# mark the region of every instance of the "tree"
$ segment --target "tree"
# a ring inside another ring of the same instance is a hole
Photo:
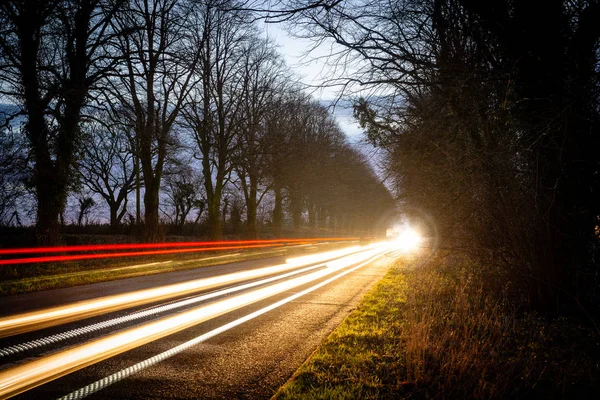
[[[160,240],[158,207],[160,186],[169,146],[175,142],[173,128],[187,97],[195,84],[194,73],[198,57],[193,48],[194,43],[192,35],[196,28],[193,24],[193,8],[191,3],[174,0],[157,0],[149,1],[135,0],[130,3],[129,7],[114,20],[114,26],[131,34],[119,36],[118,43],[121,62],[120,66],[124,71],[119,77],[118,81],[110,81],[113,85],[113,95],[120,99],[120,104],[129,114],[136,138],[136,153],[139,158],[145,186],[144,196],[145,238],[149,241]]]
[[[114,122],[107,124],[94,121],[83,125],[83,135],[86,145],[81,149],[82,155],[77,164],[77,171],[80,181],[93,193],[100,195],[105,201],[109,207],[110,225],[112,232],[116,231],[127,211],[128,199],[129,194],[135,189],[134,185],[136,176],[132,144],[132,135],[124,131],[125,127]]]
[[[235,171],[244,195],[246,207],[246,226],[248,238],[257,238],[256,220],[258,207],[273,183],[268,181],[268,142],[274,138],[269,137],[267,129],[267,118],[279,118],[278,111],[278,105],[288,89],[291,79],[284,71],[285,64],[276,53],[272,43],[266,40],[257,40],[248,43],[244,53],[243,68],[241,75],[242,82],[240,130],[238,144],[235,156]]]
[[[204,205],[204,201],[201,197],[201,192],[202,182],[200,177],[195,170],[188,166],[183,166],[175,171],[170,171],[165,178],[167,189],[166,194],[168,198],[168,203],[174,210],[174,217],[173,221],[176,226],[181,227],[185,224],[190,213],[196,208],[198,212],[195,221],[196,224],[202,215]]]
[[[80,228],[83,224],[85,218],[85,222],[87,225],[87,219],[92,208],[96,204],[92,197],[83,196],[78,198],[79,210],[77,220],[77,224]]]
[[[308,224],[311,229],[324,228],[363,234],[373,229],[383,213],[393,207],[393,201],[388,191],[377,179],[370,170],[364,158],[348,144],[343,133],[333,119],[327,108],[306,96],[293,95],[283,98],[271,117],[267,118],[266,126],[267,136],[266,168],[273,183],[275,202],[273,213],[274,229],[280,228],[283,217],[283,203],[286,198],[290,215],[296,229],[302,228],[305,224],[303,216],[308,214]]]
[[[272,182],[272,186],[274,201],[272,216],[273,231],[276,236],[281,235],[284,218],[284,208],[285,190],[289,166],[288,162],[294,151],[289,144],[291,135],[296,126],[295,122],[304,97],[295,90],[272,104],[268,111],[265,124],[265,139],[263,143],[265,147],[265,168],[268,179]]]
[[[114,32],[110,28],[109,23],[118,12],[124,1],[82,0],[8,0],[0,3],[0,23],[2,30],[0,37],[0,91],[22,106],[21,111],[26,117],[24,131],[30,146],[34,164],[33,183],[37,198],[37,215],[36,234],[40,244],[55,244],[58,240],[59,228],[58,217],[64,207],[75,154],[79,143],[78,130],[82,112],[95,85],[112,70],[114,65],[110,56],[107,44]]]
[[[212,239],[219,239],[222,235],[221,201],[224,189],[229,179],[233,167],[232,158],[237,143],[241,103],[238,99],[242,92],[239,72],[245,42],[255,38],[248,14],[227,8],[228,4],[233,7],[234,2],[206,1],[198,6],[196,13],[198,20],[196,25],[200,27],[195,42],[199,58],[198,67],[196,72],[201,83],[192,94],[191,98],[186,105],[184,112],[186,123],[192,134],[198,150],[197,158],[201,160],[204,185],[206,194],[209,234]]]
[[[292,91],[274,103],[268,111],[265,124],[265,135],[263,143],[265,147],[265,155],[264,159],[266,175],[272,183],[274,194],[273,224],[276,234],[280,234],[284,213],[284,198],[287,202],[295,229],[302,225],[302,215],[305,200],[303,194],[303,190],[311,185],[306,184],[307,180],[316,179],[325,172],[308,165],[315,161],[319,162],[319,156],[323,151],[315,141],[320,123],[326,121],[328,112],[307,96],[296,91]],[[314,115],[318,112],[325,120],[318,120]],[[311,125],[311,119],[317,124]]]

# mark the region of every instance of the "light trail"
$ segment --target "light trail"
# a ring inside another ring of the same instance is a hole
[[[322,267],[323,264],[304,268],[299,270],[295,270],[284,274],[221,290],[184,300],[156,307],[93,324],[73,329],[68,331],[22,343],[0,349],[0,357],[12,356],[22,352],[54,344],[86,334],[140,319],[187,306],[211,299],[265,284],[310,271]]]
[[[292,265],[302,265],[321,262],[329,260],[353,253],[363,250],[365,248],[358,246],[355,246],[342,249],[326,252],[308,255],[290,258],[286,260],[286,263]]]
[[[328,279],[288,297],[231,322],[172,348],[117,372],[68,394],[57,400],[76,400],[84,398],[145,369],[174,356],[194,346],[242,324],[273,310],[322,287],[366,265],[374,261],[382,255],[380,254],[354,267],[348,269]]]
[[[28,254],[43,253],[72,252],[97,251],[122,250],[143,249],[173,248],[180,247],[198,247],[213,246],[236,245],[249,245],[279,243],[310,243],[320,241],[354,241],[360,239],[357,237],[339,237],[337,238],[294,238],[280,239],[258,240],[209,241],[197,242],[174,242],[152,243],[103,244],[95,245],[84,245],[62,246],[25,248],[0,249],[0,255]]]
[[[69,322],[123,309],[182,296],[224,285],[278,273],[288,270],[316,263],[313,259],[308,259],[302,262],[294,262],[246,271],[239,272],[208,278],[204,278],[196,280],[160,287],[84,301],[68,305],[49,308],[8,317],[0,318],[0,338]],[[345,250],[347,255],[360,250],[354,247],[346,249],[320,253],[319,259],[323,261],[341,256]]]
[[[172,334],[200,323],[283,292],[325,277],[334,273],[341,269],[367,260],[388,250],[387,246],[371,246],[364,251],[345,256],[347,264],[338,263],[334,266],[262,288],[189,310],[176,315],[128,329],[51,355],[34,361],[5,370],[0,372],[0,398],[10,397],[72,372],[129,350]]]
[[[78,260],[101,259],[109,258],[128,257],[153,255],[172,254],[196,252],[204,252],[222,250],[246,249],[272,247],[281,247],[285,244],[278,244],[274,243],[272,244],[233,246],[209,247],[178,249],[158,250],[108,253],[92,254],[85,254],[67,255],[51,256],[33,257],[10,259],[0,260],[0,266],[5,265],[11,265],[32,263],[53,262],[73,261]]]

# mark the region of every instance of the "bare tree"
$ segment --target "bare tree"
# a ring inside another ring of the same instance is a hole
[[[221,200],[233,166],[232,159],[238,136],[241,104],[239,97],[242,93],[240,74],[240,62],[243,58],[244,43],[253,38],[253,27],[248,21],[248,15],[242,12],[227,10],[225,6],[235,2],[225,2],[218,0],[203,2],[197,9],[199,31],[195,41],[199,57],[197,72],[201,83],[192,94],[191,99],[184,110],[184,114],[187,125],[191,131],[198,150],[197,158],[201,159],[203,177],[207,201],[209,236],[215,240],[222,236]]]
[[[89,94],[99,80],[112,70],[114,65],[108,51],[108,42],[112,35],[109,23],[116,15],[124,1],[82,0],[8,0],[0,3],[0,24],[2,31],[0,35],[0,91],[18,104],[22,104],[22,110],[27,119],[24,131],[30,144],[34,164],[33,181],[37,198],[37,237],[40,243],[53,244],[58,241],[59,226],[58,217],[64,207],[71,172],[78,143],[78,127],[83,107],[89,100]]]
[[[266,40],[257,40],[248,44],[243,61],[242,82],[242,93],[240,97],[242,102],[242,113],[239,142],[235,156],[235,169],[238,180],[243,192],[246,206],[246,221],[247,235],[251,238],[257,237],[257,230],[256,223],[258,207],[273,183],[268,174],[269,148],[271,138],[267,129],[267,119],[272,118],[278,118],[278,109],[282,99],[292,87],[290,83],[292,78],[284,71],[285,65],[276,53],[273,45]]]
[[[84,195],[77,198],[78,202],[79,208],[77,219],[77,226],[81,227],[85,223],[87,226],[89,214],[93,208],[96,204],[93,198]]]
[[[19,205],[30,191],[28,187],[28,182],[30,179],[30,171],[28,167],[27,153],[25,140],[20,133],[18,123],[12,123],[7,119],[2,122],[2,113],[0,110],[0,225],[22,225],[21,215],[22,209]],[[12,110],[7,110],[10,115]]]
[[[121,67],[124,71],[118,81],[111,81],[114,86],[113,92],[120,100],[122,106],[129,112],[136,138],[136,153],[140,160],[144,183],[145,238],[150,242],[160,239],[158,206],[160,186],[169,146],[174,143],[174,125],[186,98],[194,85],[194,72],[198,57],[192,48],[193,42],[191,37],[197,28],[191,24],[193,13],[190,3],[176,0],[155,0],[149,1],[135,0],[130,3],[126,11],[113,21],[115,26],[122,30],[132,31],[129,35],[120,36],[118,45],[122,59]]]
[[[81,149],[82,155],[77,164],[77,172],[80,182],[93,193],[100,195],[105,201],[109,207],[110,223],[111,230],[116,231],[127,211],[128,196],[135,188],[134,184],[136,178],[131,134],[124,131],[123,125],[113,123],[109,124],[92,122],[82,125],[83,135],[86,145]]]
[[[170,171],[168,175],[165,177],[167,202],[174,212],[172,220],[177,227],[182,227],[188,219],[188,217],[193,210],[197,210],[197,214],[194,223],[197,223],[202,214],[204,201],[202,198],[202,179],[194,169],[188,165],[183,165],[174,171]]]

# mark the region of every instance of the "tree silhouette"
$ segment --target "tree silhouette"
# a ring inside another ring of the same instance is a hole
[[[2,93],[23,106],[20,111],[27,119],[24,130],[29,142],[34,163],[33,182],[37,198],[37,220],[36,231],[39,244],[54,244],[58,242],[59,226],[58,217],[64,207],[75,154],[79,143],[79,124],[83,109],[90,99],[90,94],[99,81],[114,69],[114,61],[109,53],[107,43],[114,35],[109,23],[124,2],[120,1],[86,0],[61,1],[21,0],[9,0],[0,3],[0,21],[3,31],[0,37],[0,85]]]

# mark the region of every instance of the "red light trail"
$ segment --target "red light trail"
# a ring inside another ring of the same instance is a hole
[[[6,259],[0,261],[0,266],[32,263],[55,262],[124,257],[128,257],[199,252],[274,247],[284,247],[287,243],[294,244],[313,244],[319,241],[353,241],[359,238],[313,238],[291,239],[251,240],[188,242],[140,243],[66,246],[25,248],[5,249],[0,249],[0,255],[11,255],[53,253],[74,253],[92,251],[114,251],[108,253],[56,255]],[[120,250],[144,250],[146,249],[155,249],[147,251],[117,251]]]
[[[233,246],[212,247],[177,249],[159,250],[135,252],[122,252],[91,254],[82,254],[58,256],[47,256],[0,260],[0,265],[10,265],[30,263],[49,262],[71,261],[78,260],[127,257],[153,255],[170,254],[193,252],[202,252],[219,250],[238,249],[263,248],[266,247],[282,247],[284,244],[267,244],[265,245]]]
[[[74,252],[93,251],[120,250],[158,248],[166,248],[208,246],[235,245],[263,244],[274,243],[294,243],[307,244],[319,241],[347,241],[358,240],[358,237],[347,237],[345,238],[313,238],[291,239],[253,240],[217,241],[191,242],[174,242],[152,243],[105,244],[97,245],[81,245],[25,248],[0,249],[0,255],[28,254],[39,253]]]

